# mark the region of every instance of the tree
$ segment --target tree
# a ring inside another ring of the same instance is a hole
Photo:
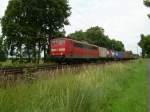
[[[144,5],[148,7],[150,7],[150,0],[144,0]],[[148,14],[149,19],[150,18],[150,14]]]
[[[115,50],[120,51],[124,51],[124,46],[122,42],[120,41],[112,40],[109,38],[110,37],[104,34],[104,29],[102,27],[96,26],[97,27],[92,27],[86,30],[85,32],[81,30],[80,31],[76,31],[76,32],[69,35],[71,38],[81,41],[87,41],[89,43],[94,44],[101,47],[105,47],[106,48]]]
[[[142,56],[145,57],[146,56],[150,57],[150,35],[145,36],[144,34],[141,34],[141,39],[139,43],[139,45],[142,49]],[[150,7],[150,0],[144,0],[144,5],[148,7]],[[150,14],[148,14],[149,19],[150,18]]]
[[[0,61],[6,61],[8,57],[8,55],[4,41],[4,39],[0,34]]]
[[[108,41],[108,37],[104,35],[104,29],[100,27],[96,26],[97,27],[92,27],[88,29],[84,32],[82,30],[78,31],[76,31],[76,32],[69,35],[70,36],[75,39],[81,41],[83,40],[88,42],[92,44],[98,45],[103,47],[107,45],[106,44]]]
[[[53,37],[61,30],[65,27],[63,26],[69,23],[67,19],[70,15],[70,8],[67,0],[10,0],[5,15],[2,19],[2,30],[3,34],[7,39],[8,43],[8,47],[11,48],[11,46],[15,46],[17,49],[20,58],[22,58],[22,47],[25,46],[28,50],[32,49],[33,53],[32,53],[34,58],[36,59],[38,53],[38,59],[40,56],[43,47],[46,55],[46,46],[50,40],[48,42],[48,38]],[[38,52],[37,54],[36,50],[38,46]]]
[[[142,33],[141,38],[141,42],[140,40],[139,45],[142,49],[142,53],[143,57],[148,56],[146,57],[150,57],[150,35],[144,36]]]
[[[86,37],[85,31],[84,33],[81,29],[80,31],[74,31],[76,32],[71,34],[68,36],[79,41],[87,40]]]
[[[148,7],[150,6],[150,0],[144,0],[144,5]]]
[[[92,27],[87,30],[86,32],[87,40],[91,43],[99,46],[106,47],[107,47],[109,40],[108,35],[107,37],[104,33],[104,29],[100,27],[96,26],[97,27]]]
[[[110,48],[117,51],[125,51],[124,44],[120,41],[119,41],[112,39],[111,41],[111,45],[110,43],[111,47]]]

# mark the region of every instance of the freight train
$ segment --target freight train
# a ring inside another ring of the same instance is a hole
[[[121,52],[104,48],[105,47],[101,47],[91,44],[90,44],[86,42],[81,42],[73,39],[67,38],[57,38],[52,40],[50,46],[49,44],[49,49],[51,49],[48,54],[56,62],[73,62],[71,61],[78,62],[87,62],[101,60],[125,60],[134,59],[138,58],[138,55],[134,54],[131,53],[133,52]]]

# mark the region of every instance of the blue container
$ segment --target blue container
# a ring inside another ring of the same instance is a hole
[[[124,52],[118,52],[117,60],[118,59],[123,59],[124,57]]]

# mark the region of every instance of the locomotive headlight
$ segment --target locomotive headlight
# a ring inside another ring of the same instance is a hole
[[[65,50],[65,48],[60,48],[59,51],[64,52]]]
[[[55,49],[51,49],[52,52],[58,51]]]

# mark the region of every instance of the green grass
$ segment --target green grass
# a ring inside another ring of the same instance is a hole
[[[0,89],[0,112],[147,112],[147,92],[148,94],[147,85],[148,85],[147,80],[146,63],[141,60],[136,61],[132,61],[128,63],[124,64],[119,63],[111,65],[106,65],[105,67],[99,66],[82,67],[80,72],[76,71],[69,70],[65,70],[61,75],[53,77],[50,79],[47,78],[28,83],[29,82],[24,82],[13,88]]]

